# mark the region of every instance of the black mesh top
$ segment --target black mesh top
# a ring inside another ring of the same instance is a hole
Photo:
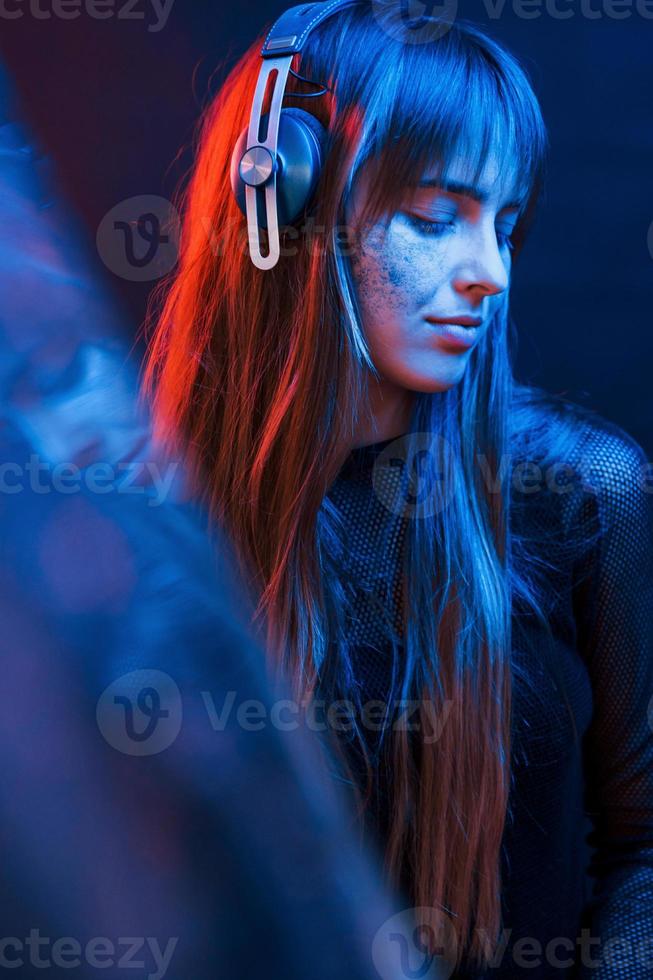
[[[534,619],[513,614],[512,796],[502,851],[504,952],[483,977],[576,978],[602,980],[642,980],[653,977],[653,476],[642,449],[623,429],[602,421],[585,425],[582,460],[572,461],[585,476],[562,493],[555,481],[513,510],[522,532],[546,557],[545,583],[553,641],[547,644]],[[397,479],[392,467],[378,466],[391,439],[353,451],[328,494],[343,518],[357,588],[352,629],[355,642],[355,669],[363,700],[389,698],[392,655],[382,608],[401,636],[399,569],[405,523],[384,505],[384,480]],[[390,599],[369,593],[362,585],[385,568],[397,583]],[[575,743],[571,718],[555,678],[562,680],[580,742]],[[380,545],[380,530],[388,520],[395,522],[387,545]]]

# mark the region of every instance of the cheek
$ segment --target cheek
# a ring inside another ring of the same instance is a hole
[[[352,258],[352,268],[365,328],[370,342],[374,339],[371,334],[394,337],[408,327],[410,317],[417,319],[420,312],[428,309],[438,288],[444,280],[444,262],[439,250],[427,240],[421,241],[411,232],[392,222],[385,236],[376,228],[363,239],[360,249]]]

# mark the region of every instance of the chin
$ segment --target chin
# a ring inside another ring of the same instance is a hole
[[[463,372],[461,371],[454,377],[413,376],[410,378],[405,378],[400,382],[402,387],[415,392],[426,394],[431,394],[446,391],[453,387],[460,382]]]

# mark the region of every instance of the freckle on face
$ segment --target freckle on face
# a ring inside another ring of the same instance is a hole
[[[360,250],[352,259],[352,267],[364,330],[373,362],[383,379],[404,390],[433,392],[444,390],[459,382],[467,360],[467,354],[450,354],[434,347],[429,327],[422,322],[423,311],[430,308],[430,301],[443,277],[444,264],[429,245],[415,242],[400,221],[393,220],[384,235],[382,226],[375,226],[362,237]]]
[[[443,262],[429,250],[410,240],[393,219],[385,235],[380,225],[375,226],[362,240],[360,252],[352,257],[352,267],[358,290],[359,300],[369,322],[377,320],[380,312],[385,312],[386,318],[399,315],[405,316],[428,306],[429,299],[443,273]]]
[[[384,308],[388,317],[409,315],[413,312],[429,308],[430,299],[444,273],[444,260],[428,241],[419,242],[395,214],[387,226],[380,220],[362,231],[359,246],[352,256],[352,270],[357,286],[361,310],[365,309],[364,321],[372,323],[378,318],[380,307]],[[367,191],[368,185],[367,174],[360,178],[348,217],[349,222],[355,223],[355,217]]]

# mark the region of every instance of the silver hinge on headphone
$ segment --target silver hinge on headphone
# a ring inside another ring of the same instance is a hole
[[[271,172],[264,183],[266,223],[268,235],[269,253],[266,257],[261,252],[260,228],[262,224],[258,220],[257,187],[246,181],[246,207],[250,253],[253,263],[262,270],[270,269],[278,262],[280,255],[280,245],[276,189],[277,185],[278,137],[282,102],[293,54],[280,57],[267,59],[262,64],[253,101],[247,140],[246,163],[250,163],[253,149],[260,147],[268,151],[272,160]],[[266,136],[264,142],[259,142],[259,132],[264,98],[270,74],[276,70],[278,74],[274,82]],[[260,153],[262,160],[266,156]]]

